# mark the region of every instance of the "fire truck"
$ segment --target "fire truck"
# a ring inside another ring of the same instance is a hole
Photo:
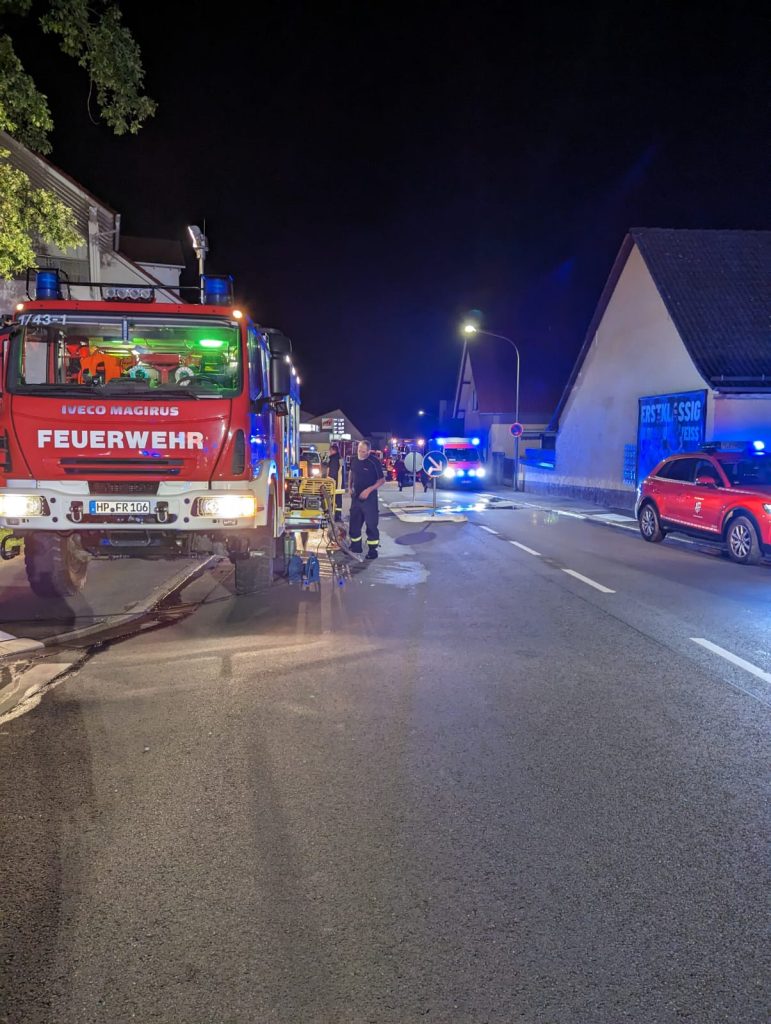
[[[299,472],[299,379],[293,366],[291,341],[279,331],[259,326],[233,304],[232,278],[202,276],[199,303],[158,301],[155,287],[90,283],[92,299],[79,301],[57,271],[37,272],[35,298],[20,304],[0,337],[0,524],[23,541],[26,572],[31,588],[37,595],[65,597],[83,588],[90,557],[164,557],[222,553],[234,563],[236,592],[247,593],[270,580],[283,551],[286,480]],[[6,559],[19,551],[4,538],[0,552]]]

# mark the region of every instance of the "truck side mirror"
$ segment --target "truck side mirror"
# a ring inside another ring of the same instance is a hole
[[[270,361],[270,390],[272,398],[285,398],[291,393],[291,368],[285,356],[273,356]]]

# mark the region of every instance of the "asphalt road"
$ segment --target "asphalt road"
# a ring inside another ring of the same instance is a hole
[[[0,725],[3,903],[0,1020],[21,1024],[93,1022],[403,1024],[422,1021],[537,1024],[759,1024],[768,1018],[767,792],[771,568],[743,568],[684,544],[645,545],[633,532],[521,508],[473,515],[471,523],[421,527],[385,520],[384,556],[337,587],[326,572],[318,592],[278,584],[267,594],[235,599],[228,583],[205,577],[187,589],[179,623],[103,650],[26,715]],[[743,658],[755,673],[692,638]]]

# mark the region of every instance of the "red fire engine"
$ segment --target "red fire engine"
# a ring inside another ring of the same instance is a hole
[[[233,306],[231,278],[203,277],[200,304],[157,302],[153,287],[93,284],[98,301],[73,300],[56,271],[38,272],[36,300],[18,305],[15,319],[3,329],[0,367],[0,524],[24,539],[26,571],[32,589],[41,596],[65,596],[77,592],[85,582],[89,556],[164,557],[222,551],[234,562],[237,592],[246,593],[273,577],[273,562],[283,551],[286,479],[297,473],[299,430],[299,381],[291,362],[291,341],[280,332],[258,326]]]

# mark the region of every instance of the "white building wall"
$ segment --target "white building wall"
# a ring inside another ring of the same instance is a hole
[[[707,385],[696,369],[672,321],[636,246],[629,256],[560,418],[555,470],[549,476],[550,484],[589,491],[633,491],[633,487],[623,482],[624,445],[637,443],[638,399],[643,396],[693,390],[706,389]],[[710,399],[708,395],[707,433],[710,437]]]

